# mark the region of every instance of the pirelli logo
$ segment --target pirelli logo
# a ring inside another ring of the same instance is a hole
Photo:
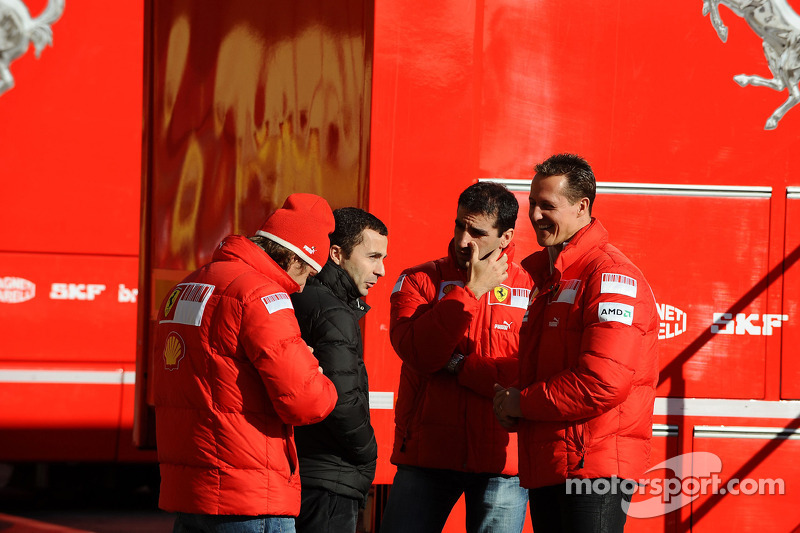
[[[290,298],[288,294],[284,292],[280,292],[262,297],[261,299],[270,314],[285,309],[294,309]]]
[[[637,280],[631,277],[619,274],[611,273],[603,273],[601,281],[601,293],[626,295],[635,298],[637,294]]]

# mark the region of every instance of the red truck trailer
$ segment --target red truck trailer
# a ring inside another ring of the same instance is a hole
[[[538,249],[525,214],[533,164],[556,152],[576,152],[590,160],[600,181],[595,211],[614,241],[646,273],[659,305],[661,374],[656,402],[652,463],[631,508],[627,531],[794,531],[800,524],[797,454],[800,422],[798,295],[800,288],[800,195],[797,93],[798,17],[786,0],[692,0],[670,3],[504,0],[464,3],[415,0],[203,3],[184,1],[69,4],[53,28],[55,43],[36,60],[31,52],[11,64],[17,87],[0,95],[5,210],[0,213],[3,296],[0,365],[0,460],[123,460],[132,424],[134,345],[138,341],[136,441],[142,447],[153,444],[148,388],[151,320],[170,284],[208,260],[216,244],[229,233],[250,233],[291,192],[314,192],[327,197],[334,208],[354,204],[377,214],[391,231],[386,277],[371,292],[363,329],[380,457],[369,529],[379,524],[381,502],[392,480],[393,411],[400,364],[388,341],[388,295],[402,268],[445,254],[458,193],[477,179],[505,180],[521,202],[517,242],[523,253]],[[139,175],[142,179],[141,250],[137,242]],[[452,516],[447,531],[463,530],[463,510]],[[44,128],[25,121],[37,111]],[[65,55],[70,38],[83,44]],[[136,330],[133,289],[141,316]],[[34,16],[46,6],[27,2]]]

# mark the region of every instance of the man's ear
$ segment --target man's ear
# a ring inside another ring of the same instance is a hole
[[[514,234],[514,228],[509,228],[501,235],[500,240],[500,248],[504,248],[508,246],[508,244],[512,241]]]
[[[341,262],[344,257],[342,248],[338,245],[331,245],[329,251],[329,256],[332,261],[337,265],[341,265]]]
[[[585,197],[579,201],[578,216],[581,217],[585,216],[589,217],[590,200]]]

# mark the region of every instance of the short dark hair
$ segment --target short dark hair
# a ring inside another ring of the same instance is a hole
[[[248,237],[248,238],[266,252],[268,256],[280,266],[283,270],[288,271],[291,264],[294,261],[304,262],[296,253],[273,241],[266,237],[259,235]]]
[[[342,250],[344,257],[349,258],[354,248],[360,244],[363,240],[363,230],[370,229],[378,233],[383,236],[388,236],[388,230],[384,223],[372,214],[364,210],[353,207],[344,207],[333,211],[335,222],[335,229],[329,236],[331,246],[335,245],[339,246]]]
[[[535,166],[535,172],[537,176],[546,177],[564,175],[566,180],[563,192],[570,203],[574,204],[584,197],[589,198],[589,213],[590,215],[596,192],[596,180],[592,169],[588,162],[577,154],[563,153],[552,156]]]
[[[471,185],[460,194],[457,206],[465,208],[469,213],[486,215],[487,217],[496,216],[495,226],[498,230],[498,235],[502,235],[507,230],[515,227],[519,206],[514,194],[501,184],[489,181],[483,181]]]

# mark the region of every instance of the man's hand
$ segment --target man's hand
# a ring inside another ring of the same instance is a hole
[[[478,245],[474,242],[470,242],[471,258],[467,265],[467,281],[466,286],[475,294],[476,298],[481,298],[482,295],[492,290],[508,278],[508,257],[503,253],[501,257],[502,249],[495,249],[486,259],[480,259],[478,251]]]
[[[520,403],[520,390],[513,388],[504,388],[498,384],[494,384],[495,395],[493,402],[494,411],[500,425],[506,429],[513,429],[518,423],[521,416]]]

